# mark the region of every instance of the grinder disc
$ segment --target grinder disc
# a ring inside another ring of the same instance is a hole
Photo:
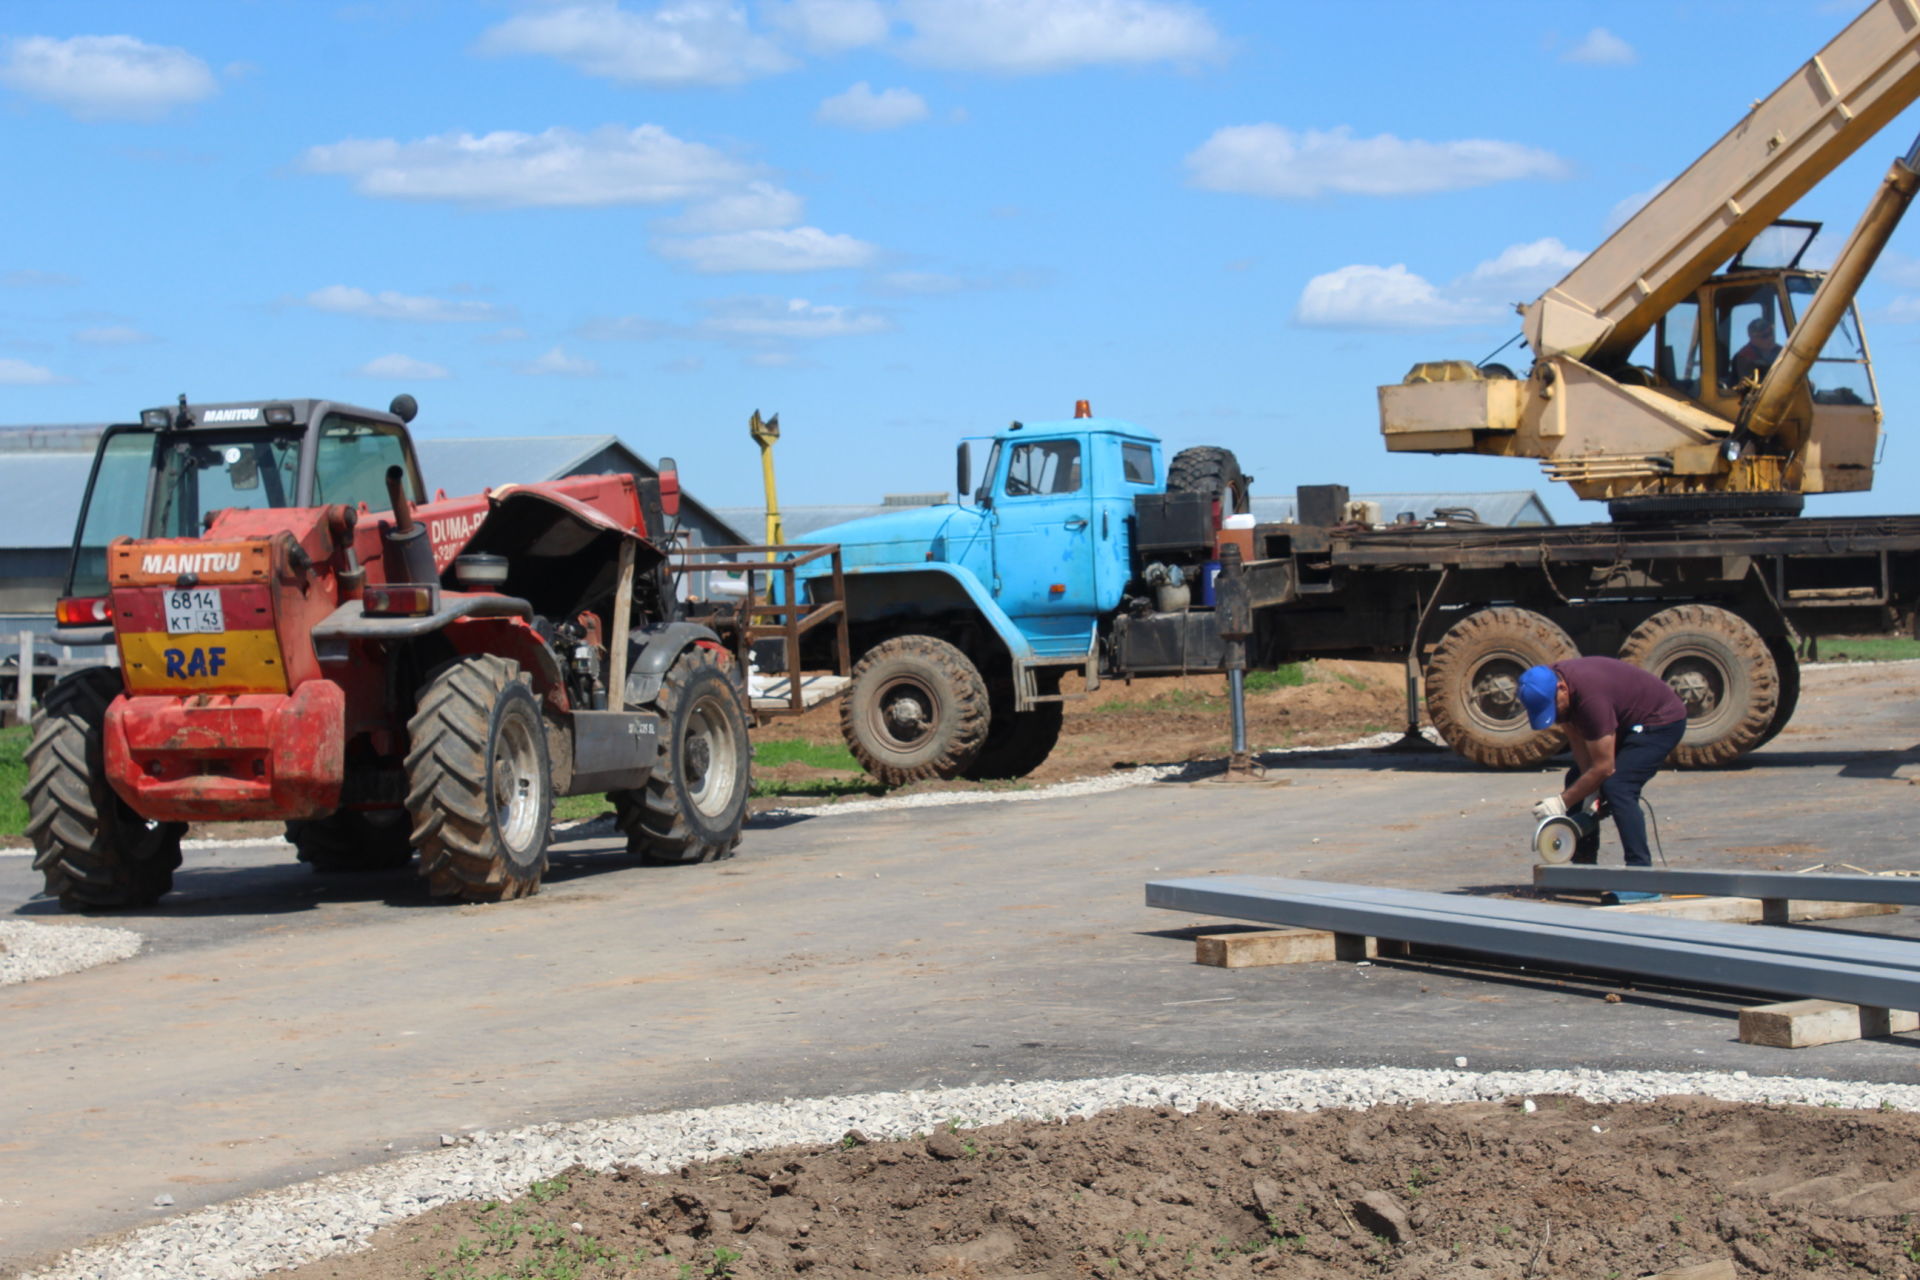
[[[1581,826],[1570,816],[1556,816],[1542,820],[1533,835],[1532,849],[1541,862],[1554,865],[1566,862],[1572,857],[1581,834]]]

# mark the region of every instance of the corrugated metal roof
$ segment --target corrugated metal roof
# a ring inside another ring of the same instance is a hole
[[[414,443],[430,493],[443,488],[448,495],[471,493],[510,482],[529,483],[573,474],[575,468],[608,447],[621,444],[613,435],[569,435],[557,436],[457,438],[416,437]]]
[[[0,459],[0,548],[48,548],[69,546],[93,458],[90,452],[13,452]]]

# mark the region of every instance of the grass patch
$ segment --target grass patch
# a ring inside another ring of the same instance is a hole
[[[27,772],[23,757],[30,737],[30,727],[23,725],[0,730],[0,835],[17,836],[24,834],[27,820],[27,809],[21,793],[26,784]]]
[[[552,820],[557,823],[580,821],[593,818],[604,812],[612,812],[612,807],[603,794],[588,794],[574,796],[556,797],[553,802]]]
[[[1306,669],[1302,663],[1286,663],[1272,670],[1249,671],[1245,677],[1244,686],[1247,693],[1258,693],[1283,688],[1303,686],[1306,682]]]
[[[1920,640],[1902,636],[1833,636],[1817,638],[1817,652],[1819,661],[1883,661],[1920,659]]]
[[[1115,701],[1103,704],[1094,709],[1096,714],[1142,711],[1193,711],[1215,709],[1224,703],[1224,692],[1211,695],[1188,689],[1177,689],[1155,695],[1143,701]]]
[[[757,767],[770,768],[795,763],[822,769],[860,771],[860,766],[844,743],[818,744],[799,739],[758,740],[754,745],[754,757]]]

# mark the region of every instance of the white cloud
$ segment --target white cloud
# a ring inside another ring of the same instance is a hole
[[[361,366],[357,371],[361,376],[391,380],[414,381],[440,380],[451,377],[450,371],[443,366],[397,353],[378,357]]]
[[[134,327],[121,325],[110,325],[87,328],[76,332],[72,335],[74,342],[97,346],[120,346],[145,344],[157,341],[153,336]]]
[[[716,196],[694,205],[680,216],[660,223],[660,230],[686,234],[705,234],[787,227],[799,222],[804,216],[805,202],[800,196],[770,183],[755,181],[738,190]]]
[[[709,332],[726,337],[752,339],[820,339],[886,332],[894,326],[884,313],[810,302],[801,298],[740,297],[711,304],[705,326]]]
[[[1309,199],[1329,194],[1396,196],[1455,190],[1526,178],[1558,178],[1567,175],[1567,165],[1551,152],[1517,143],[1480,139],[1431,142],[1383,134],[1370,138],[1355,138],[1347,127],[1299,132],[1274,124],[1223,127],[1186,158],[1191,183],[1204,189],[1285,199]]]
[[[600,369],[597,363],[589,359],[570,356],[561,347],[557,345],[535,359],[516,366],[517,372],[535,376],[591,377],[599,374]]]
[[[671,331],[668,325],[641,316],[628,315],[615,317],[593,317],[580,324],[575,334],[582,339],[597,341],[651,341],[664,337]]]
[[[40,35],[4,40],[4,61],[0,61],[0,84],[24,95],[54,105],[83,120],[125,119],[152,120],[177,106],[205,99],[217,92],[213,74],[202,60],[181,48],[148,44],[127,34],[57,39]]]
[[[769,23],[815,53],[829,54],[882,43],[887,38],[891,24],[887,11],[878,0],[782,0],[778,3],[762,5],[762,11]]]
[[[702,273],[718,273],[747,271],[795,272],[860,267],[872,261],[877,252],[874,246],[847,235],[828,233],[810,226],[783,230],[767,229],[729,233],[688,240],[664,240],[656,245],[661,255],[683,261]]]
[[[1637,61],[1637,53],[1629,43],[1602,27],[1595,27],[1562,55],[1561,61],[1592,65],[1628,65]]]
[[[351,140],[309,148],[302,161],[308,171],[352,177],[356,190],[368,196],[501,207],[545,207],[656,204],[710,196],[749,181],[750,170],[711,147],[680,140],[657,125],[632,127],[606,126],[586,134],[558,126],[537,134],[503,131],[480,135],[448,133],[405,143],[393,139]]]
[[[1603,228],[1603,234],[1610,235],[1622,226],[1663,190],[1667,184],[1663,182],[1657,185],[1629,195],[1616,202],[1611,208]]]
[[[62,273],[32,269],[14,269],[0,275],[0,286],[19,289],[56,288],[74,287],[80,283],[77,278]]]
[[[640,14],[607,0],[529,9],[486,31],[476,47],[484,54],[538,54],[558,59],[587,74],[647,86],[728,85],[788,69],[794,63],[775,43],[750,30],[744,5],[723,0],[670,0]]]
[[[885,274],[877,283],[883,288],[894,293],[913,295],[935,295],[959,292],[968,287],[968,282],[957,276],[945,273],[917,271],[898,271]]]
[[[51,385],[69,381],[49,369],[14,358],[0,357],[0,385],[26,386],[39,385]]]
[[[472,301],[451,301],[428,296],[408,295],[389,290],[375,293],[360,288],[342,285],[331,285],[310,293],[303,301],[319,311],[378,319],[433,323],[493,321],[501,317],[501,311],[490,304]]]
[[[1585,255],[1552,237],[1510,246],[1443,288],[1399,264],[1386,267],[1356,263],[1312,278],[1302,291],[1294,316],[1296,323],[1311,327],[1354,329],[1415,329],[1491,323],[1511,314],[1512,304],[1538,296],[1583,259]]]
[[[1179,0],[901,0],[900,11],[915,29],[902,52],[916,61],[946,67],[1009,73],[1041,73],[1099,64],[1190,63],[1222,57],[1225,44],[1202,8]]]
[[[824,123],[855,129],[874,131],[896,128],[925,119],[929,113],[925,100],[918,94],[903,88],[891,88],[875,93],[867,81],[859,81],[842,93],[823,100],[816,112],[816,119]]]

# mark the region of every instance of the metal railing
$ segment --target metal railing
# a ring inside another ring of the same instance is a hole
[[[11,653],[0,653],[0,691],[7,693],[2,708],[10,713],[14,723],[28,723],[39,695],[56,680],[79,670],[117,663],[117,654],[111,646],[102,647],[98,656],[76,656],[72,646],[54,644],[30,630],[20,630],[5,646]],[[58,651],[54,663],[45,662],[41,655]],[[4,687],[7,681],[13,681],[10,690]]]
[[[699,602],[710,616],[732,613],[731,633],[743,671],[748,669],[755,640],[781,638],[788,681],[787,707],[758,709],[767,714],[799,714],[807,710],[801,676],[800,650],[802,636],[824,624],[834,622],[834,674],[844,677],[850,675],[850,653],[841,550],[839,544],[802,544],[786,545],[744,544],[680,548],[674,552],[674,570],[681,575],[702,574],[711,585],[715,574],[738,575],[744,579],[744,595],[728,601],[710,597]],[[831,582],[832,599],[816,603],[801,603],[798,570],[824,557],[831,558],[830,577],[810,579]],[[765,590],[777,583],[777,593]]]

